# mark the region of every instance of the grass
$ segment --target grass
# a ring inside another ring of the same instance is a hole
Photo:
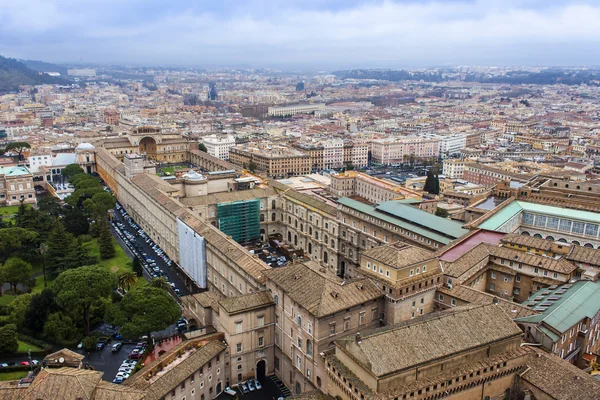
[[[132,264],[131,260],[123,248],[119,244],[114,237],[112,238],[115,251],[115,256],[106,260],[101,260],[99,256],[99,247],[97,239],[92,240],[84,245],[92,255],[97,256],[101,261],[97,264],[109,271],[121,275],[122,273],[132,271]],[[144,286],[148,283],[143,277],[139,277],[133,287],[139,287]]]
[[[10,304],[14,301],[15,297],[15,296],[5,291],[1,297],[0,295],[0,306],[6,306]]]
[[[19,340],[18,343],[18,348],[17,352],[20,353],[27,353],[29,350],[34,351],[40,351],[44,350],[34,345]]]
[[[164,174],[169,173],[172,175],[173,175],[176,169],[183,169],[188,167],[182,166],[169,166],[171,167],[166,167],[160,168],[160,171]]]
[[[23,371],[4,372],[0,372],[0,381],[5,381],[18,380],[22,378],[26,377],[29,371],[25,370]]]

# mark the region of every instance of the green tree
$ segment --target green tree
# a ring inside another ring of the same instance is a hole
[[[73,176],[80,174],[85,174],[84,170],[83,170],[79,164],[73,163],[75,164],[70,164],[65,167],[62,171],[62,175],[68,180],[70,181]]]
[[[5,149],[5,152],[13,151],[17,153],[18,155],[18,160],[22,160],[22,154],[26,149],[30,149],[31,147],[29,143],[25,142],[12,142],[7,145]]]
[[[53,196],[45,196],[37,199],[37,204],[39,211],[44,213],[53,217],[57,217],[60,215],[61,211],[59,200]]]
[[[23,294],[14,300],[8,307],[9,321],[14,324],[19,328],[24,327],[26,322],[26,314],[29,307],[34,296],[33,294]]]
[[[73,235],[65,230],[64,225],[58,220],[54,228],[50,233],[47,243],[48,249],[46,253],[46,262],[49,267],[48,269],[54,273],[69,269],[73,266],[71,256],[75,250],[77,243]]]
[[[443,208],[437,208],[435,214],[437,216],[444,218],[448,218],[449,214],[447,210]]]
[[[40,293],[33,295],[25,314],[25,325],[34,332],[42,332],[48,316],[52,313],[58,311],[58,306],[55,301],[55,293],[50,289],[45,289]],[[21,296],[14,301],[19,300],[24,296]]]
[[[431,169],[429,170],[428,170],[426,179],[423,190],[426,192],[437,195],[440,191],[439,178]]]
[[[100,255],[101,259],[109,259],[115,256],[115,250],[114,246],[113,239],[107,220],[98,221],[98,239]]]
[[[141,262],[138,257],[135,257],[132,262],[132,269],[136,274],[137,277],[142,277],[143,275],[143,268]]]
[[[89,224],[87,216],[79,209],[73,209],[66,213],[63,219],[63,223],[66,230],[75,236],[78,236],[89,233]]]
[[[21,228],[28,229],[37,233],[39,237],[39,241],[43,241],[46,240],[50,232],[55,227],[55,219],[49,215],[37,210],[30,206],[21,203],[15,219],[16,221],[16,226]]]
[[[97,343],[97,338],[93,336],[87,336],[83,338],[82,342],[82,346],[84,350],[88,351],[88,352],[96,349]]]
[[[98,193],[92,196],[92,201],[99,206],[101,210],[105,213],[109,210],[114,208],[116,205],[116,201],[115,197],[111,194],[103,190],[103,192]]]
[[[168,281],[163,277],[157,277],[150,280],[149,284],[151,287],[158,288],[163,290],[168,291],[170,287]]]
[[[249,168],[250,172],[254,173],[256,170],[256,165],[254,161],[252,160],[250,160],[248,166],[248,170]]]
[[[119,277],[119,286],[124,290],[130,291],[131,286],[135,284],[137,280],[137,275],[134,273],[136,272],[129,271],[122,273]]]
[[[0,268],[0,282],[9,283],[16,297],[17,295],[17,284],[30,285],[33,273],[32,265],[16,257],[10,257]]]
[[[100,267],[83,266],[79,268],[68,270],[60,274],[54,282],[53,289],[56,295],[56,302],[64,311],[68,310],[69,314],[76,320],[81,321],[86,335],[90,332],[90,320],[92,307],[96,306],[98,302],[106,301],[117,286],[117,280],[116,276]]]
[[[200,142],[198,144],[198,150],[199,150],[203,152],[207,152],[207,149],[204,143]]]
[[[141,288],[136,288],[128,292],[118,304],[113,305],[113,309],[110,316],[111,322],[121,327],[120,333],[127,338],[134,340],[144,335],[148,336],[149,345],[151,342],[151,332],[160,331],[173,324],[181,317],[181,309],[175,300],[165,291],[158,288],[146,286]]]
[[[18,335],[17,328],[15,324],[8,324],[0,328],[0,353],[7,354],[16,353],[18,349]]]
[[[57,312],[49,315],[44,325],[43,332],[45,339],[54,343],[63,344],[75,341],[79,334],[79,332],[71,317],[63,312]]]
[[[11,256],[16,255],[27,254],[35,251],[38,234],[35,232],[30,230],[17,227],[12,227],[8,228],[0,229],[0,260],[4,260]]]

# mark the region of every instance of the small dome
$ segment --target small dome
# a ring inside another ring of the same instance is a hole
[[[93,144],[83,142],[76,147],[76,151],[91,151],[95,150],[95,146],[91,145]]]
[[[206,177],[203,175],[193,170],[191,170],[186,173],[187,174],[182,175],[182,178],[187,181],[199,181],[206,180]]]

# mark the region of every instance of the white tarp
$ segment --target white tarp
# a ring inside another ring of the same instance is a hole
[[[206,258],[205,239],[186,224],[179,219],[177,220],[179,244],[179,265],[197,284],[201,288],[206,288]]]

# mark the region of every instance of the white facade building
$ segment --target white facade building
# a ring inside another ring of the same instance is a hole
[[[374,162],[381,164],[388,165],[396,163],[400,163],[406,161],[411,155],[415,157],[439,157],[440,151],[440,139],[434,135],[429,136],[416,136],[396,137],[372,140],[372,157]]]
[[[208,136],[203,137],[202,140],[207,149],[207,153],[213,156],[223,160],[229,160],[229,149],[235,145],[235,140],[234,136],[230,135],[218,136],[213,134]]]
[[[453,179],[462,179],[465,167],[465,159],[445,159],[443,162],[443,174],[446,178]]]
[[[31,155],[27,157],[30,173],[36,173],[40,172],[40,167],[45,166],[52,166],[53,158],[51,154],[38,154],[36,155]]]
[[[466,135],[462,134],[453,134],[451,135],[438,135],[440,142],[440,147],[439,151],[442,158],[445,158],[450,155],[460,153],[460,151],[466,147]]]
[[[322,142],[323,146],[323,168],[326,169],[338,168],[342,168],[344,164],[344,144],[343,140],[339,139],[330,139]]]

